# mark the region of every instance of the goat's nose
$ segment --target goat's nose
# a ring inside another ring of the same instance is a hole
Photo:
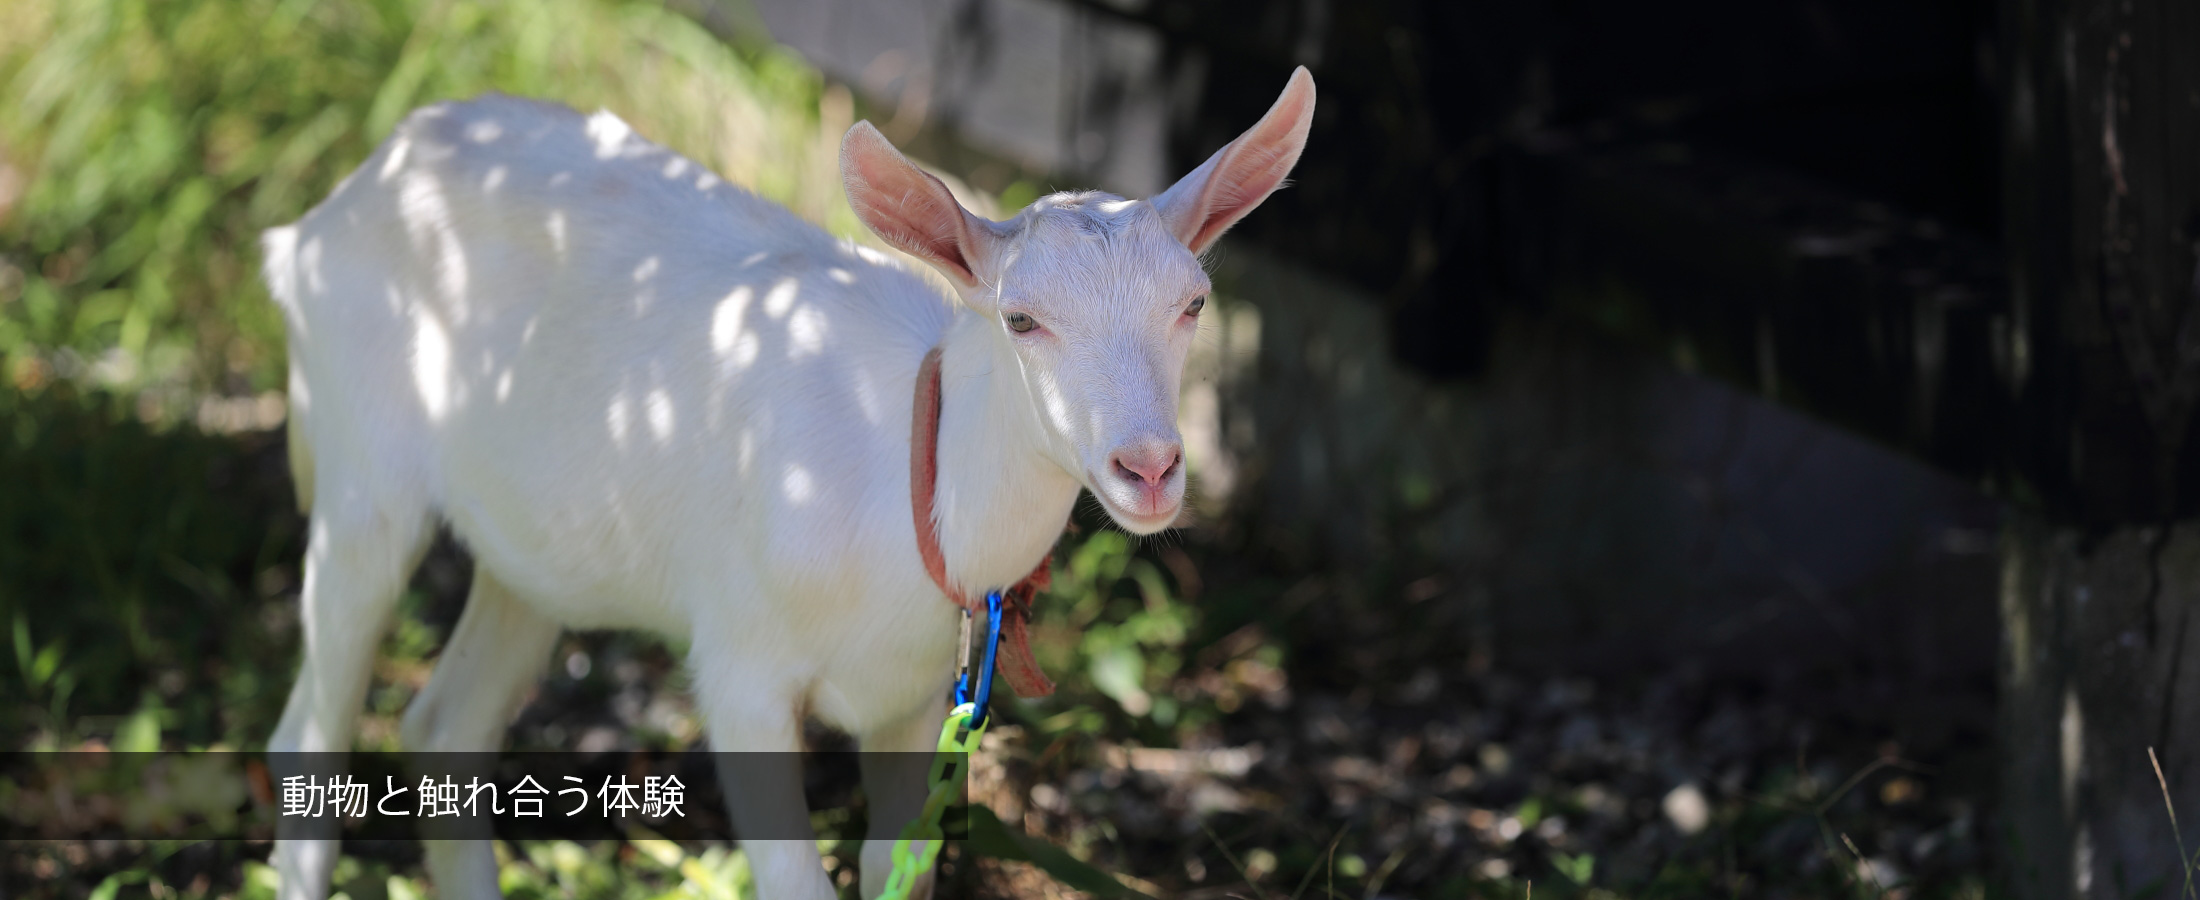
[[[1116,475],[1134,483],[1142,482],[1157,487],[1165,483],[1182,461],[1181,444],[1173,441],[1147,441],[1116,450],[1111,456]]]

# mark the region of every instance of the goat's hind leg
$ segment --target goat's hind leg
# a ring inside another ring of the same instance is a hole
[[[406,751],[432,753],[488,753],[502,746],[505,729],[531,686],[536,683],[561,629],[557,623],[526,606],[483,569],[477,566],[469,599],[450,640],[437,661],[429,683],[404,714],[401,733]],[[498,872],[489,841],[430,840],[426,842],[427,866],[438,895],[445,898],[492,898],[499,895]]]
[[[425,547],[427,513],[391,517],[386,510],[360,511],[356,516],[316,512],[311,519],[300,602],[303,661],[276,732],[269,741],[270,764],[278,778],[303,774],[322,780],[342,772],[343,755],[350,750],[378,644],[406,580]],[[326,895],[338,853],[337,822],[334,818],[279,818],[275,859],[282,900],[318,900]]]

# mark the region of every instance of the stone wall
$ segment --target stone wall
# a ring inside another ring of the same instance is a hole
[[[1690,658],[1747,673],[1817,665],[1875,668],[1913,685],[1985,681],[1992,668],[1995,508],[1976,493],[1904,457],[1724,385],[1559,327],[1517,323],[1506,329],[1488,379],[1438,384],[1396,366],[1379,301],[1243,247],[1227,247],[1213,263],[1219,297],[1186,391],[1187,430],[1198,502],[1212,521],[1248,530],[1249,544],[1354,570],[1380,572],[1407,601],[1461,604],[1473,634],[1461,638],[1524,664],[1617,670]]]

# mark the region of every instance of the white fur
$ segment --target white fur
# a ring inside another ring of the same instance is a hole
[[[493,750],[561,628],[643,628],[686,639],[713,750],[798,750],[802,710],[855,735],[866,750],[929,751],[936,734],[957,616],[924,573],[909,515],[909,442],[914,374],[929,348],[944,347],[937,514],[948,573],[961,586],[1005,586],[1029,571],[1053,543],[1080,486],[1094,488],[1123,526],[1144,534],[1167,526],[1181,508],[1182,466],[1144,485],[1109,464],[1175,453],[1176,388],[1196,321],[1181,312],[1207,285],[1192,251],[1259,202],[1214,203],[1205,181],[1234,177],[1215,161],[1153,204],[1097,194],[1049,196],[1007,223],[984,223],[937,194],[865,123],[843,145],[852,202],[882,237],[940,266],[958,286],[960,308],[884,255],[837,240],[637,135],[615,117],[496,96],[421,109],[305,219],[265,235],[266,279],[289,322],[293,456],[311,521],[301,609],[307,656],[271,750],[348,750],[374,649],[399,592],[438,520],[445,521],[477,557],[474,592],[429,685],[405,715],[403,739],[414,750]],[[833,896],[808,841],[749,842],[760,893],[771,900]],[[1295,161],[1313,99],[1304,70],[1248,138],[1264,145],[1237,191],[1256,190],[1279,156]],[[289,827],[275,853],[285,899],[322,897],[336,853],[325,835]],[[495,865],[485,846],[431,843],[430,872],[446,896],[495,894]],[[727,786],[736,825],[800,811],[799,775],[792,768]],[[881,820],[912,813],[923,789],[920,772],[865,773]],[[881,821],[864,853],[864,893],[879,891],[896,821]],[[1019,336],[1002,324],[1007,311],[1029,312],[1045,327]]]

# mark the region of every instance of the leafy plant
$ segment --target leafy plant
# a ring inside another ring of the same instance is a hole
[[[1066,542],[1052,589],[1038,604],[1039,625],[1050,638],[1051,671],[1070,675],[1065,694],[1106,697],[1124,715],[1165,729],[1177,724],[1181,705],[1165,688],[1183,666],[1182,648],[1195,621],[1193,609],[1174,594],[1166,577],[1151,559],[1141,558],[1128,535],[1116,530],[1099,530]]]

